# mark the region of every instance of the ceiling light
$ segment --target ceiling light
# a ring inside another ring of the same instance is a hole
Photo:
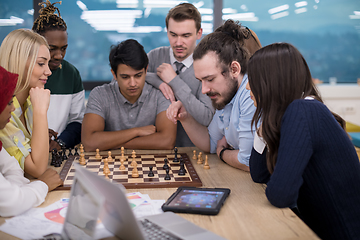
[[[271,19],[275,20],[276,19],[288,16],[289,14],[289,12],[287,11],[285,11],[283,12],[271,15]]]
[[[288,4],[284,4],[286,5],[282,5],[274,8],[269,9],[268,12],[269,14],[273,14],[279,12],[289,9],[289,5]]]
[[[297,15],[298,14],[302,13],[307,12],[307,8],[303,7],[303,8],[294,9],[296,10],[294,11]]]

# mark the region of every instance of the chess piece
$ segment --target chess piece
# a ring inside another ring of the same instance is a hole
[[[109,162],[113,162],[113,159],[111,155],[111,151],[108,151],[108,160]]]
[[[195,160],[197,160],[196,150],[193,150],[193,155],[192,159]]]
[[[72,149],[73,148],[69,148],[69,150],[68,157],[73,156]]]
[[[84,148],[82,144],[80,146],[80,153],[84,153]]]
[[[55,156],[55,161],[54,166],[56,167],[60,167],[62,162],[61,160],[61,156],[59,152],[57,152]]]
[[[184,163],[182,160],[180,163],[180,168],[178,174],[180,176],[184,176],[186,173],[184,165]]]
[[[65,160],[67,160],[68,159],[66,153],[66,149],[64,145],[62,148],[62,161]]]
[[[136,158],[135,160],[136,155],[132,155],[132,159],[131,166],[133,166],[133,167],[137,165]]]
[[[164,178],[164,180],[171,180],[171,178],[169,174],[169,169],[170,168],[166,169],[166,174]]]
[[[136,153],[133,149],[132,154],[132,158],[135,158],[136,157]]]
[[[182,157],[180,159],[180,167],[183,166],[183,170],[185,173],[186,175],[187,172],[185,168],[185,163]]]
[[[121,155],[120,159],[123,159],[124,162],[126,159],[124,155],[124,147],[121,147]]]
[[[178,149],[176,147],[174,148],[174,152],[175,156],[174,154],[174,158],[173,162],[179,162],[179,160],[177,156]]]
[[[74,156],[79,156],[78,149],[76,146],[74,149]]]
[[[97,160],[101,160],[101,155],[100,157],[99,149],[96,149],[96,153],[95,157]]]
[[[86,154],[82,153],[80,154],[79,163],[81,165],[85,165],[86,164],[85,155]]]
[[[109,179],[108,174],[109,174],[111,173],[108,165],[108,158],[105,158],[104,161],[103,174],[104,172],[105,178]]]
[[[208,154],[207,156],[206,154],[205,159],[204,169],[210,169],[210,167],[208,163]]]
[[[139,177],[138,171],[136,166],[135,166],[132,171],[132,177],[136,178]]]
[[[108,175],[110,174],[110,170],[108,169],[104,171],[105,179],[109,179]]]
[[[148,174],[148,177],[154,177],[153,168],[153,166],[150,166],[149,168],[150,170]]]
[[[121,164],[119,168],[121,170],[125,170],[126,169],[124,165],[124,160],[125,159],[121,158],[120,159]]]
[[[55,149],[53,149],[52,152],[51,165],[50,163],[51,166],[55,166],[56,158],[57,150]]]
[[[167,160],[165,157],[164,162],[163,168],[164,170],[169,169],[169,165],[167,164],[168,162],[168,158]]]
[[[200,152],[198,156],[198,159],[197,164],[202,164],[203,163],[202,158],[202,152]]]
[[[111,173],[109,169],[109,168],[108,166],[105,170],[104,168],[104,174],[106,179],[109,179],[108,175]]]

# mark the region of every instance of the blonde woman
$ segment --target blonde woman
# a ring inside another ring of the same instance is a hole
[[[17,29],[8,34],[0,46],[0,65],[8,71],[19,75],[18,80],[15,90],[15,96],[13,99],[15,110],[12,114],[10,121],[3,130],[0,130],[0,138],[6,151],[17,159],[22,169],[27,173],[34,177],[38,177],[46,171],[48,163],[48,147],[49,149],[48,135],[47,112],[50,99],[50,91],[43,89],[47,79],[51,74],[48,64],[50,58],[49,47],[45,39],[38,34],[30,30],[24,29]]]

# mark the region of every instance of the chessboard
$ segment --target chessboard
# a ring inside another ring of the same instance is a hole
[[[202,183],[191,161],[186,153],[177,153],[177,158],[183,160],[186,174],[182,176],[179,176],[180,163],[173,161],[175,157],[174,153],[170,154],[140,154],[135,156],[139,177],[132,177],[132,173],[133,167],[131,166],[132,158],[131,154],[124,154],[126,159],[124,162],[125,170],[120,170],[120,155],[112,156],[113,161],[109,161],[108,165],[110,172],[108,175],[108,181],[115,183],[121,183],[126,188],[175,188],[183,186],[201,187]],[[71,188],[75,174],[74,163],[79,163],[79,156],[69,156],[60,172],[60,177],[64,182],[63,186],[58,187],[56,190],[66,190]],[[95,152],[91,153],[86,153],[85,156],[86,163],[82,166],[90,171],[94,172],[105,178],[105,174],[103,172],[104,162],[103,160],[109,156],[101,153],[100,155],[102,159],[100,160],[95,157]],[[170,180],[165,180],[166,172],[163,168],[165,158],[168,160]],[[149,177],[148,174],[152,165],[153,177]]]

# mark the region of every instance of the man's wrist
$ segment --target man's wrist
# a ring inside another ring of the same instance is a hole
[[[55,141],[58,143],[61,148],[64,148],[62,147],[66,148],[66,145],[64,141],[59,138],[58,137]]]
[[[220,160],[224,162],[225,163],[226,163],[223,158],[223,154],[225,150],[230,150],[230,148],[225,147],[220,151],[219,156]]]

